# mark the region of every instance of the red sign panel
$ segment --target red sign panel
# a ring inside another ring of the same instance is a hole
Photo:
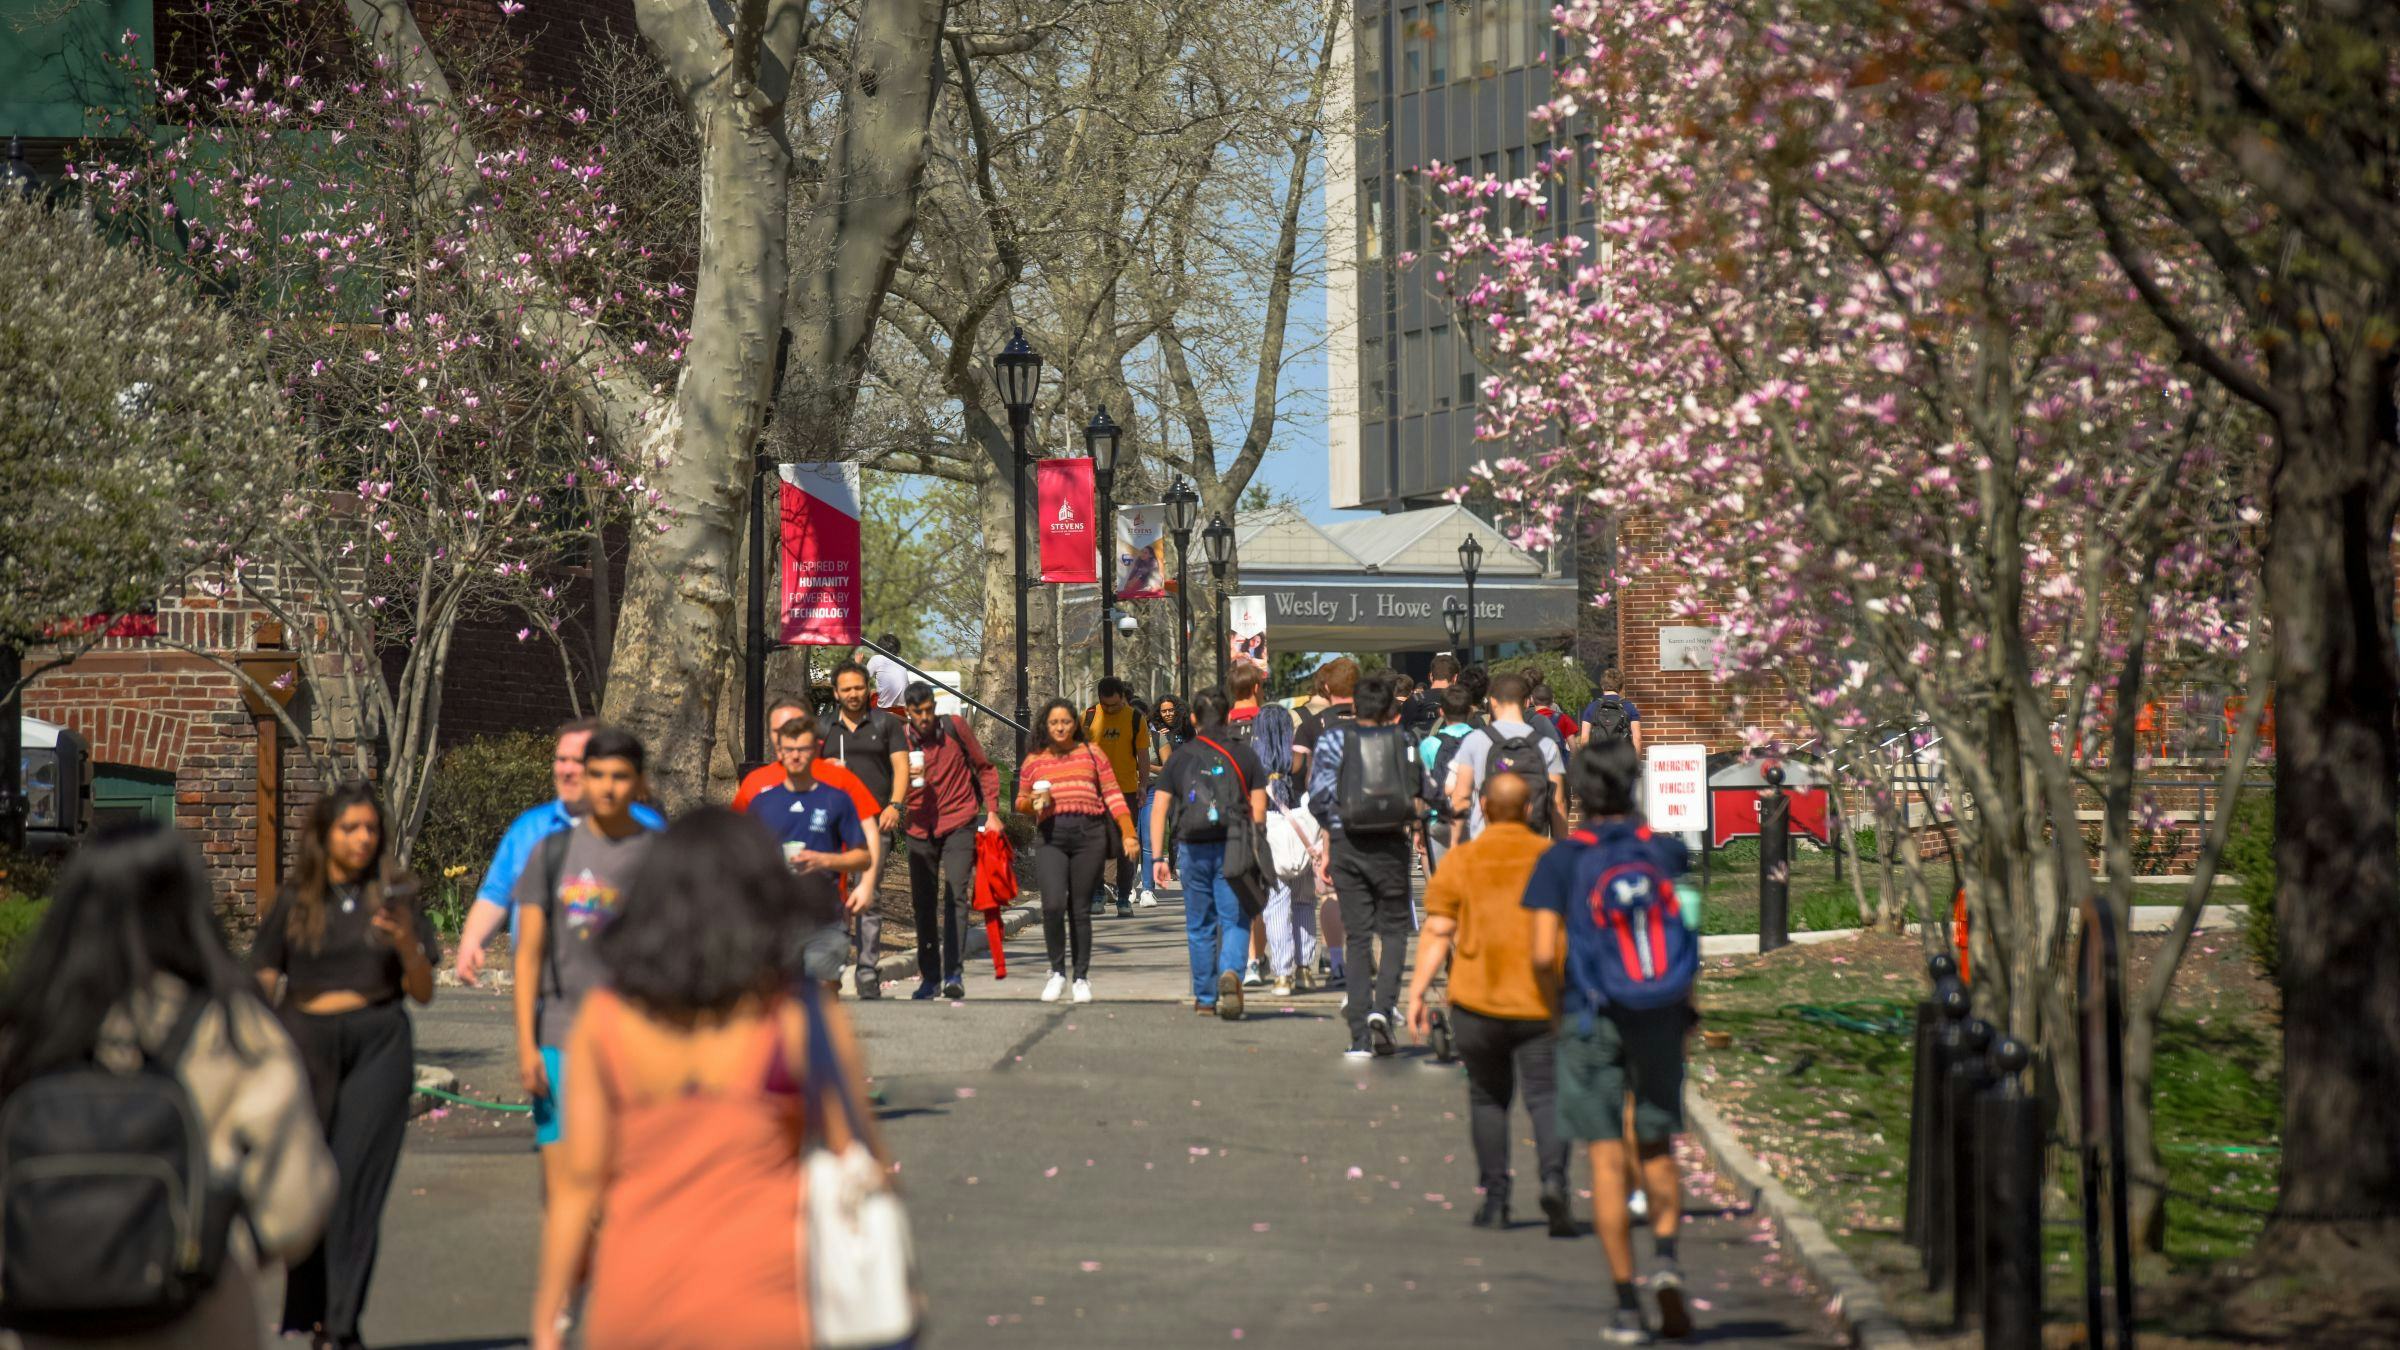
[[[1037,460],[1037,518],[1040,547],[1040,581],[1047,583],[1094,583],[1098,582],[1096,518],[1093,462],[1088,458]]]
[[[797,464],[781,466],[780,499],[782,562],[781,642],[790,645],[856,645],[864,638],[859,476],[856,464]]]
[[[1712,808],[1711,843],[1718,848],[1735,839],[1758,836],[1762,789],[1745,787],[1711,789]],[[1790,803],[1791,831],[1813,838],[1822,845],[1830,846],[1829,793],[1824,787],[1786,788]]]

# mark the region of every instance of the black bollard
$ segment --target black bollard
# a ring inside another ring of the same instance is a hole
[[[1935,994],[1944,1023],[1937,1035],[1934,1059],[1940,1073],[1932,1079],[1928,1094],[1932,1108],[1927,1128],[1925,1200],[1924,1215],[1925,1261],[1928,1291],[1949,1285],[1956,1265],[1953,1244],[1956,1189],[1953,1178],[1955,1128],[1948,1085],[1950,1068],[1961,1054],[1962,1025],[1971,1011],[1971,1000],[1964,986],[1950,979]]]
[[[1762,772],[1768,788],[1759,799],[1760,830],[1759,951],[1766,954],[1789,944],[1789,916],[1790,802],[1782,787],[1786,777],[1780,765],[1770,761]]]
[[[1984,1350],[2040,1350],[2043,1324],[2043,1286],[2041,1197],[2044,1151],[2038,1099],[2023,1090],[2022,1077],[2031,1057],[2025,1045],[2011,1038],[2002,1038],[1989,1057],[1998,1079],[1976,1103],[1983,1243],[1982,1328]]]
[[[1952,1129],[1952,1230],[1948,1240],[1952,1259],[1952,1325],[1965,1326],[1980,1314],[1982,1295],[1982,1246],[1977,1178],[1981,1149],[1977,1103],[1990,1082],[1988,1054],[1993,1042],[1993,1029],[1980,1018],[1962,1023],[1958,1047],[1949,1065],[1947,1109]]]
[[[1929,997],[1917,1003],[1912,1081],[1911,1133],[1907,1164],[1903,1240],[1922,1255],[1928,1246],[1926,1215],[1932,1169],[1930,1155],[1934,1132],[1936,1087],[1945,1077],[1946,1067],[1940,1058],[1941,1011],[1937,997]],[[1956,961],[1944,952],[1928,960],[1928,975],[1936,995],[1945,982],[1955,981]]]

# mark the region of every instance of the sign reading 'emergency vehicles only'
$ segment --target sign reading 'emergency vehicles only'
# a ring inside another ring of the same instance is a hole
[[[1645,780],[1645,817],[1652,830],[1677,833],[1705,831],[1708,819],[1707,747],[1697,744],[1653,745],[1647,747]]]

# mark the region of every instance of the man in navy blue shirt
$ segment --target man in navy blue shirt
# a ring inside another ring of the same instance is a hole
[[[777,756],[787,775],[783,783],[762,790],[752,799],[744,813],[761,822],[782,846],[786,861],[806,879],[838,883],[838,873],[854,873],[866,867],[870,858],[862,822],[848,792],[814,780],[812,771],[819,744],[818,728],[805,717],[790,718],[776,730]],[[828,984],[837,984],[847,957],[848,937],[845,924],[829,923],[807,940],[803,961],[806,973]]]
[[[1652,835],[1633,808],[1640,760],[1628,739],[1590,743],[1577,752],[1569,771],[1570,785],[1587,818],[1582,829],[1541,856],[1525,886],[1523,905],[1532,912],[1531,960],[1537,972],[1562,972],[1556,1068],[1558,1120],[1563,1133],[1588,1143],[1592,1168],[1595,1223],[1615,1285],[1618,1305],[1601,1338],[1611,1344],[1649,1344],[1650,1336],[1636,1298],[1626,1150],[1631,1143],[1656,1240],[1651,1286],[1658,1300],[1662,1332],[1674,1339],[1689,1333],[1689,1322],[1677,1254],[1680,1184],[1671,1138],[1683,1129],[1684,1038],[1696,1019],[1688,1000],[1657,1008],[1614,1007],[1596,978],[1610,939],[1596,922],[1592,901],[1577,893],[1579,864],[1591,848],[1607,848],[1613,857],[1642,852],[1668,884],[1688,868],[1688,850],[1674,835]],[[1677,905],[1679,919],[1696,928],[1697,905]],[[1634,1140],[1625,1140],[1626,1115],[1631,1114]]]

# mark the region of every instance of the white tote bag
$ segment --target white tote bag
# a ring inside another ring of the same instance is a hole
[[[921,1320],[912,1237],[904,1206],[890,1187],[883,1166],[866,1146],[854,1095],[817,1014],[816,990],[804,986],[808,1041],[805,1087],[810,1126],[800,1184],[804,1187],[800,1215],[814,1343],[821,1350],[874,1350],[912,1346]],[[836,1099],[849,1125],[850,1139],[838,1152],[829,1146],[823,1128],[825,1103]]]
[[[1302,794],[1296,808],[1271,807],[1266,824],[1269,850],[1277,877],[1287,881],[1294,880],[1306,874],[1312,865],[1311,845],[1320,828],[1307,810],[1307,794]]]

